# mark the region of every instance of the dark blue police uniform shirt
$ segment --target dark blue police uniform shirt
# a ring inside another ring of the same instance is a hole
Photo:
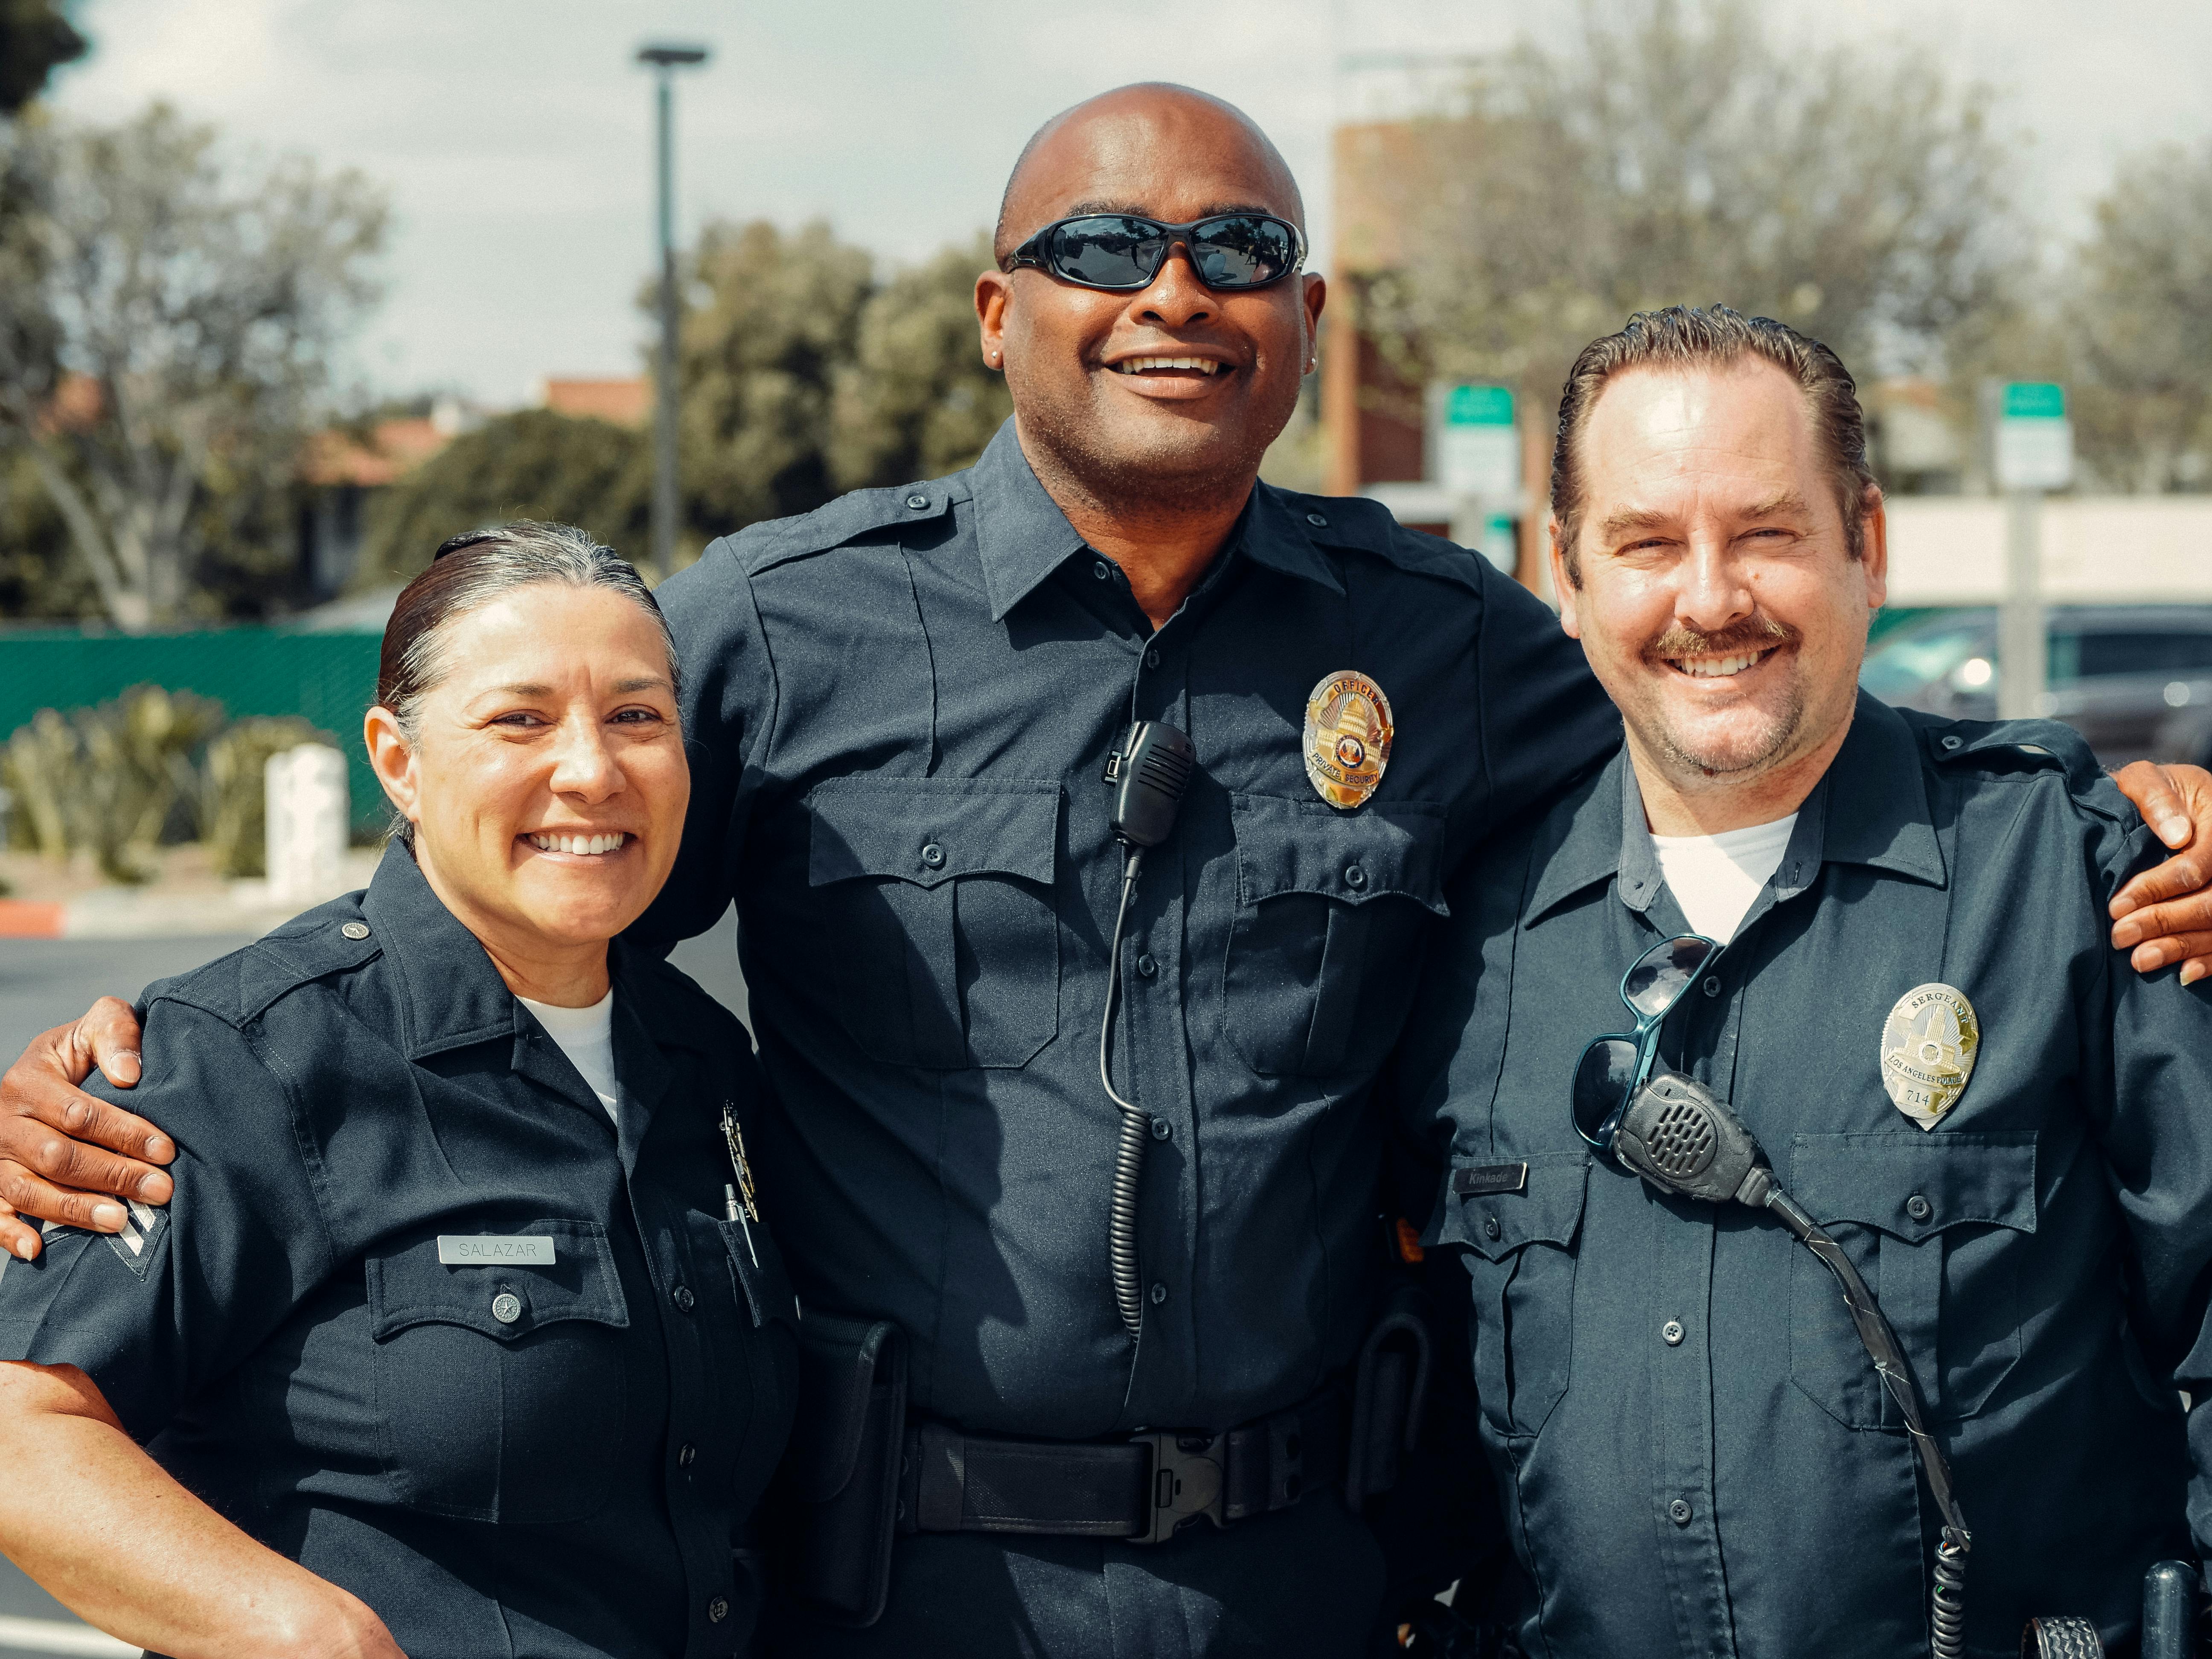
[[[732,1547],[782,1448],[794,1396],[796,1312],[769,1240],[720,1220],[731,1165],[717,1125],[724,1101],[749,1115],[758,1091],[743,1028],[674,969],[617,946],[614,1032],[620,1130],[555,1042],[509,993],[480,945],[440,903],[404,849],[392,848],[368,890],[310,912],[252,945],[146,993],[144,1080],[127,1096],[176,1139],[175,1197],[161,1212],[138,1206],[122,1240],[57,1230],[37,1264],[12,1263],[0,1279],[0,1358],[80,1367],[169,1472],[253,1536],[365,1600],[410,1656],[735,1655],[746,1650],[762,1589]],[[552,1265],[441,1266],[439,1235],[550,1237]]]
[[[776,1218],[806,1304],[895,1320],[911,1340],[914,1403],[969,1431],[1084,1439],[1146,1424],[1221,1429],[1298,1401],[1346,1362],[1364,1334],[1380,1249],[1375,1197],[1381,1139],[1367,1113],[1370,1080],[1397,1038],[1448,882],[1493,827],[1596,763],[1620,730],[1576,648],[1540,602],[1463,548],[1398,527],[1379,504],[1257,487],[1227,549],[1177,614],[1154,633],[1117,567],[1088,549],[1032,473],[1009,422],[971,471],[896,489],[870,490],[719,542],[659,591],[684,663],[694,793],[677,873],[641,930],[664,944],[709,927],[735,896],[742,961],[774,1097],[761,1158],[785,1195]],[[1121,866],[1100,769],[1137,718],[1170,720],[1192,737],[1198,764],[1171,838],[1146,855],[1125,945],[1127,1000],[1115,1043],[1116,1084],[1152,1116],[1139,1221],[1146,1327],[1136,1353],[1115,1313],[1106,1247],[1116,1111],[1100,1087],[1097,1041]],[[1304,770],[1303,708],[1322,677],[1346,668],[1370,675],[1393,705],[1396,742],[1375,798],[1352,811],[1324,805]]]
[[[2133,1629],[2146,1565],[2212,1543],[2205,1482],[2212,1424],[2200,1410],[2185,1430],[2177,1387],[2203,1399],[2212,1358],[2205,1317],[2212,1243],[2212,1000],[2168,971],[2142,979],[2108,945],[2106,900],[2159,849],[2073,732],[2048,723],[1947,723],[1861,698],[1853,727],[1744,926],[1669,1021],[1661,1055],[1734,1103],[1798,1202],[1850,1251],[1909,1352],[1974,1538],[1966,1589],[1970,1652],[2012,1655],[2030,1615],[2085,1613],[2114,1642]],[[1631,1024],[1617,991],[1623,969],[1657,939],[1690,931],[1662,879],[1625,756],[1499,853],[1430,982],[1422,1033],[1456,1029],[1459,1052],[1421,1104],[1455,1168],[1527,1162],[1523,1190],[1456,1196],[1447,1181],[1429,1232],[1464,1256],[1484,1439],[1528,1583],[1520,1640],[1531,1654],[1880,1656],[1928,1650],[1929,1566],[1936,1521],[1905,1436],[1826,1268],[1770,1219],[1668,1197],[1585,1149],[1571,1124],[1567,1084],[1583,1044]],[[1978,1015],[1981,1044],[1962,1098],[1925,1132],[1890,1102],[1879,1064],[1885,1018],[1901,995],[1935,981],[1960,991]]]

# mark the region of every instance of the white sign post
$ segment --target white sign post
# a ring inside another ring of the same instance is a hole
[[[336,748],[307,743],[270,757],[264,769],[266,861],[270,899],[277,903],[316,904],[343,890],[349,809],[346,759]]]
[[[2073,474],[2073,441],[2062,385],[2016,381],[2002,386],[1994,433],[1994,470],[1997,488],[2007,495],[2007,586],[2000,612],[1998,713],[2004,719],[2032,719],[2042,714],[2047,665],[2046,621],[2040,591],[2040,509],[2043,493],[2070,486]]]
[[[1461,384],[1438,388],[1431,402],[1432,478],[1460,500],[1452,521],[1453,539],[1478,549],[1501,570],[1511,574],[1518,562],[1514,509],[1522,493],[1522,448],[1511,389],[1499,385]]]

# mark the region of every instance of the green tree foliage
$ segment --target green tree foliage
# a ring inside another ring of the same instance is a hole
[[[0,0],[0,116],[12,117],[41,92],[52,70],[82,56],[88,44],[72,26],[57,0]]]
[[[224,162],[215,132],[157,103],[136,119],[113,129],[54,120],[16,123],[7,132],[3,171],[23,209],[0,216],[0,439],[30,460],[110,618],[131,629],[210,611],[208,564],[250,548],[237,585],[264,583],[271,561],[270,480],[287,479],[300,437],[313,420],[335,347],[375,293],[368,269],[385,230],[383,199],[358,173],[325,174],[301,159],[246,172]]]
[[[680,277],[692,298],[680,333],[680,450],[686,514],[692,532],[708,539],[756,520],[807,511],[838,493],[828,465],[838,372],[854,359],[863,311],[875,286],[870,255],[837,241],[826,224],[817,222],[792,234],[757,221],[745,225],[709,224],[681,265]]]
[[[829,458],[831,478],[841,489],[900,483],[939,475],[970,465],[1012,410],[1003,377],[986,368],[981,358],[973,296],[976,275],[992,264],[990,238],[981,233],[966,246],[950,246],[921,265],[899,272],[869,298],[861,313],[854,361],[838,377]]]
[[[524,518],[578,525],[635,560],[645,557],[648,541],[651,465],[647,434],[596,419],[572,417],[542,410],[527,410],[495,418],[459,437],[431,459],[374,498],[368,509],[356,586],[371,586],[409,578],[427,566],[438,544],[455,534],[490,523]]]
[[[1514,382],[1532,410],[1551,410],[1576,350],[1641,308],[1717,301],[1784,319],[1832,343],[1862,373],[1936,363],[1947,332],[2000,296],[2022,250],[2006,200],[2007,160],[1982,92],[1954,87],[1932,54],[1897,49],[1785,47],[1771,40],[1746,0],[1641,0],[1632,9],[1588,12],[1582,40],[1561,52],[1523,43],[1473,77],[1458,112],[1422,121],[1411,161],[1383,185],[1403,240],[1403,259],[1358,296],[1362,321],[1416,384],[1436,374]]]
[[[2155,149],[2122,164],[2112,189],[2097,204],[2092,236],[2077,250],[2063,315],[2076,363],[2070,405],[2081,459],[2104,487],[2146,492],[2207,488],[2212,471],[2212,145],[2192,152],[2172,146]]]

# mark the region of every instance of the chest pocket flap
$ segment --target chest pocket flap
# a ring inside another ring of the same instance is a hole
[[[2027,1130],[1956,1134],[1915,1130],[1908,1133],[1844,1133],[1796,1136],[1792,1146],[1789,1179],[1791,1196],[1823,1226],[1856,1223],[1917,1245],[1952,1226],[1972,1223],[2033,1234],[2037,1225],[2034,1131]]]
[[[622,1329],[629,1324],[626,1303],[602,1224],[590,1222],[545,1218],[519,1230],[516,1237],[551,1239],[555,1259],[550,1265],[449,1265],[441,1261],[435,1238],[392,1255],[367,1260],[367,1290],[373,1340],[383,1344],[406,1329],[429,1323],[458,1326],[508,1344],[539,1328],[567,1321],[581,1321]]]
[[[1379,1064],[1401,1030],[1432,920],[1448,914],[1441,887],[1446,818],[1441,805],[1401,801],[1342,813],[1318,800],[1234,793],[1230,797],[1237,858],[1238,900],[1224,963],[1225,1024],[1232,1042],[1255,1073],[1264,1076],[1356,1077]]]
[[[1499,1158],[1455,1158],[1447,1198],[1442,1242],[1466,1246],[1474,1310],[1474,1365],[1481,1410],[1493,1431],[1504,1436],[1538,1434],[1570,1384],[1573,1309],[1578,1261],[1575,1246],[1584,1210],[1589,1158],[1582,1152],[1553,1152],[1531,1157],[1518,1189],[1509,1188],[1513,1166]]]
[[[1589,1159],[1586,1154],[1569,1153],[1540,1154],[1526,1161],[1518,1190],[1497,1190],[1509,1182],[1516,1164],[1501,1158],[1455,1158],[1440,1243],[1467,1246],[1493,1263],[1531,1243],[1545,1243],[1564,1250],[1573,1245],[1583,1215]]]
[[[631,1381],[626,1351],[629,1311],[605,1227],[594,1222],[544,1218],[501,1235],[553,1241],[551,1263],[444,1264],[435,1237],[366,1261],[374,1413],[386,1477],[399,1503],[425,1513],[480,1522],[539,1524],[580,1521],[604,1506],[624,1457]]]
[[[820,923],[800,948],[812,954],[807,981],[861,1053],[889,1065],[939,1069],[1023,1066],[1057,1033],[1060,935],[1054,897],[1061,791],[1056,781],[869,778],[833,780],[809,795],[808,870]]]
[[[1060,789],[1055,781],[907,779],[893,781],[840,780],[811,793],[809,883],[817,886],[854,878],[896,878],[928,889],[962,877],[993,874],[1014,877],[1049,889],[1053,882]]]
[[[1303,802],[1271,796],[1235,794],[1231,801],[1237,853],[1240,905],[1249,906],[1286,894],[1318,894],[1353,906],[1386,896],[1407,898],[1438,916],[1448,914],[1441,890],[1440,853],[1444,816],[1441,807],[1419,803],[1373,805],[1346,814],[1318,801]]]
[[[1953,1133],[1902,1132],[1798,1135],[1791,1146],[1788,1181],[1792,1197],[1850,1254],[1904,1345],[1935,1419],[1955,1422],[1981,1412],[2019,1359],[2024,1307],[2020,1246],[2038,1225],[2036,1140],[2033,1130]],[[1791,1271],[1791,1370],[1796,1385],[1836,1419],[1855,1428],[1899,1427],[1895,1405],[1878,1382],[1826,1271],[1808,1252],[1793,1251]]]

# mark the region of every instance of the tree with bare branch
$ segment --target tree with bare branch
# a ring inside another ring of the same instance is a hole
[[[252,171],[226,164],[214,132],[158,104],[129,124],[107,129],[47,118],[17,122],[6,136],[5,173],[16,203],[0,234],[0,436],[27,456],[114,623],[137,630],[186,615],[196,568],[205,549],[210,482],[228,477],[282,477],[329,378],[333,351],[375,294],[368,267],[382,240],[386,215],[382,195],[354,172],[325,174],[297,158]]]
[[[1779,318],[1831,343],[1858,370],[1939,368],[1945,334],[1996,297],[2021,266],[2024,242],[2007,202],[2008,148],[1991,127],[1987,94],[1951,84],[1934,56],[1900,46],[1807,48],[1778,43],[1742,0],[1642,0],[1586,12],[1579,41],[1563,52],[1525,43],[1474,71],[1455,106],[1417,121],[1404,165],[1390,169],[1380,216],[1395,216],[1401,256],[1355,294],[1359,322],[1413,385],[1433,377],[1496,380],[1518,386],[1526,407],[1548,415],[1578,347],[1642,308],[1717,301]]]

